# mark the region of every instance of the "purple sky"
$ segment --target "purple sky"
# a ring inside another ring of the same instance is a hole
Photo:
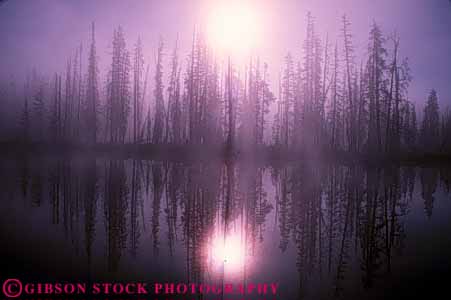
[[[145,60],[153,65],[155,50],[159,35],[163,36],[167,46],[166,52],[168,57],[178,33],[182,49],[182,57],[184,61],[188,52],[193,28],[204,18],[206,3],[213,5],[214,1],[200,0],[131,1],[81,0],[76,1],[54,0],[9,0],[0,5],[0,78],[4,79],[10,76],[21,79],[27,71],[33,67],[50,74],[63,71],[69,54],[74,52],[75,47],[83,42],[85,50],[89,40],[90,21],[96,21],[98,52],[100,58],[101,74],[103,81],[106,65],[110,62],[109,47],[114,27],[122,24],[130,49],[139,35],[142,39],[145,47]],[[290,1],[262,0],[254,2],[259,12],[264,36],[257,53],[264,61],[268,62],[272,80],[274,85],[282,65],[283,58],[288,50],[298,59],[301,54],[307,11],[311,11],[316,20],[318,31],[324,37],[328,31],[330,38],[335,39],[339,32],[341,15],[345,13],[350,17],[357,53],[364,54],[366,50],[369,27],[374,20],[381,25],[385,33],[397,31],[401,39],[401,55],[409,57],[413,78],[410,90],[410,99],[417,103],[423,103],[430,89],[435,88],[438,92],[441,106],[451,104],[451,3],[447,0],[298,0]]]

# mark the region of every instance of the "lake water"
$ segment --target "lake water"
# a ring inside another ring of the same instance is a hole
[[[222,296],[231,299],[374,299],[427,297],[439,289],[446,290],[451,268],[451,168],[444,166],[395,166],[381,167],[347,166],[308,161],[277,166],[252,165],[241,162],[215,163],[182,163],[74,157],[3,159],[1,163],[0,209],[2,278],[18,277],[24,280],[55,281],[127,281],[203,283],[219,286],[226,284],[278,283],[277,295]],[[217,295],[205,295],[204,299],[218,299]]]

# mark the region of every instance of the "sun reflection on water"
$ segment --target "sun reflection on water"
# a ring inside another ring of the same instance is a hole
[[[244,268],[245,260],[245,246],[241,238],[238,234],[232,233],[225,236],[220,234],[215,236],[212,241],[211,246],[209,253],[210,259],[214,267],[219,268],[223,268],[224,272],[231,273],[235,273],[239,272]]]

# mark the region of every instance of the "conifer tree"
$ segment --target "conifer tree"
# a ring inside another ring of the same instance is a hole
[[[88,143],[95,144],[97,141],[97,136],[99,129],[99,124],[97,116],[97,112],[99,103],[98,71],[97,55],[96,51],[95,32],[95,25],[93,21],[91,31],[91,43],[89,52],[86,88],[85,118],[86,125],[87,129],[87,139]]]

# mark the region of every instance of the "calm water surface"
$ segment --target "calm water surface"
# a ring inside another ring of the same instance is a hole
[[[278,295],[267,299],[380,299],[385,298],[410,299],[430,296],[432,292],[446,288],[451,268],[451,169],[446,167],[404,166],[381,167],[345,166],[307,162],[278,167],[235,163],[182,163],[84,158],[2,159],[0,197],[2,256],[1,277],[6,278],[15,276],[29,280],[108,280],[162,282],[250,283],[254,282],[279,283]]]

